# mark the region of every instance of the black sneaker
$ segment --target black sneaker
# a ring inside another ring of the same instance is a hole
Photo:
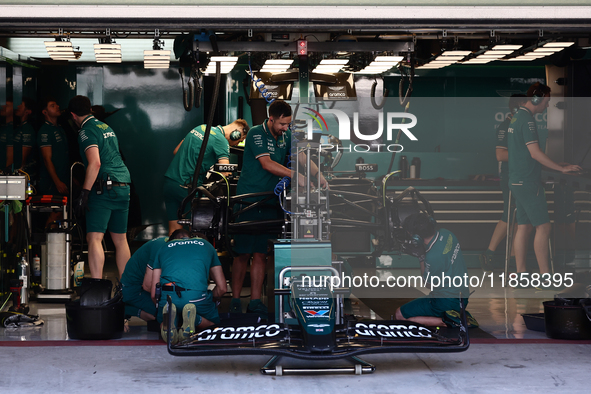
[[[460,312],[453,310],[447,310],[445,314],[442,319],[445,324],[449,327],[460,327],[461,321]],[[466,315],[468,328],[475,328],[479,327],[477,320],[469,313],[471,312],[466,311]]]
[[[485,253],[479,255],[479,259],[480,261],[481,267],[485,272],[489,272],[493,270],[493,256]]]
[[[258,315],[261,319],[266,320],[268,317],[268,310],[266,306],[259,300],[252,300],[248,305],[247,309],[247,313],[253,313]]]

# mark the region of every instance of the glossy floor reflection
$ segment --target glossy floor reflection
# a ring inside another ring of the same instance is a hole
[[[521,314],[543,312],[543,301],[553,299],[555,291],[550,290],[540,291],[533,289],[522,289],[504,288],[495,282],[493,286],[487,285],[474,289],[469,301],[468,309],[478,321],[482,330],[499,339],[545,339],[547,335],[543,332],[527,330]],[[65,310],[64,304],[46,303],[39,303],[32,301],[30,305],[30,313],[40,316],[45,322],[43,326],[36,328],[0,328],[0,341],[35,341],[68,340]],[[130,320],[130,331],[123,334],[123,340],[159,340],[159,334],[154,332],[148,332],[145,322],[135,317]],[[389,315],[381,316],[367,307],[362,301],[353,294],[350,301],[346,303],[346,312],[364,319],[390,319]],[[370,274],[378,274],[382,278],[388,275],[417,275],[416,270],[393,270],[376,272],[374,269]],[[220,308],[223,313],[229,308],[229,298],[225,298]],[[469,275],[483,275],[481,270],[470,270]],[[243,298],[244,311],[249,298]],[[426,294],[429,289],[417,289]],[[244,294],[248,294],[250,289],[246,288]],[[387,313],[394,314],[394,310]],[[355,274],[364,274],[356,271]]]

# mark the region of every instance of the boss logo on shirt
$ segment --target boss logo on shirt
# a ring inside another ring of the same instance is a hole
[[[103,133],[103,137],[104,139],[112,137],[116,137],[115,133],[111,131],[112,132],[109,132]]]

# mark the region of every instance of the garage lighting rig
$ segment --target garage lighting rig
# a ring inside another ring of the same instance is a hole
[[[216,64],[220,62],[221,69],[220,74],[228,74],[234,67],[238,61],[238,57],[234,56],[212,56],[206,68],[203,72],[205,74],[216,74]]]
[[[158,38],[160,37],[158,28],[155,32],[155,37],[153,41],[153,46],[152,50],[144,50],[144,68],[169,68],[170,64],[170,58],[171,50],[163,50],[164,42]]]
[[[99,38],[99,43],[94,45],[95,58],[98,63],[121,63],[122,56],[121,53],[121,45],[116,43],[110,36],[110,29],[107,29],[106,36],[107,37]]]
[[[55,38],[55,41],[46,41],[44,42],[47,52],[52,60],[76,60],[81,56],[82,52],[78,51],[74,51],[79,47],[73,47],[71,41],[70,43],[69,37],[64,39],[62,36],[62,30],[60,29],[59,36]]]

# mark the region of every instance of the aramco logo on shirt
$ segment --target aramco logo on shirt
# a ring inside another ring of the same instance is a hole
[[[351,139],[351,119],[346,113],[340,110],[332,109],[323,109],[321,113],[311,108],[307,107],[305,108],[311,112],[304,113],[310,117],[306,119],[307,125],[307,139],[312,139],[314,132],[314,122],[323,133],[329,134],[328,125],[323,115],[330,114],[336,117],[338,125],[338,133],[337,138],[342,141]],[[403,112],[387,112],[385,117],[386,121],[386,140],[389,142],[394,140],[400,129],[411,141],[418,141],[416,137],[409,129],[417,125],[417,119],[415,115]],[[333,144],[321,144],[320,149],[331,150],[342,150],[360,152],[366,152],[373,148],[377,147],[377,151],[399,152],[403,151],[403,146],[397,143],[392,144],[371,144],[353,144],[347,147],[334,146]],[[365,141],[375,141],[381,138],[384,133],[384,112],[378,112],[378,130],[372,134],[362,134],[359,129],[359,113],[354,111],[353,116],[353,134],[360,140]]]

